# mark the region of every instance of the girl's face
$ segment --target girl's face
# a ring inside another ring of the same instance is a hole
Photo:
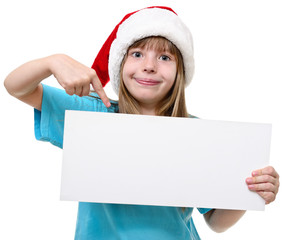
[[[130,93],[138,102],[141,108],[152,109],[150,110],[154,111],[157,105],[166,95],[169,91],[173,85],[175,81],[177,70],[177,65],[175,57],[167,51],[160,51],[153,49],[145,47],[144,48],[138,47],[130,48],[127,54],[122,73],[123,82]]]

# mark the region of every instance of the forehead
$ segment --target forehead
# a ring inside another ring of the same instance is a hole
[[[175,53],[175,45],[165,38],[161,37],[149,37],[137,41],[129,47],[129,49],[136,48],[140,48],[150,50],[155,50],[161,52],[169,52],[173,54]]]

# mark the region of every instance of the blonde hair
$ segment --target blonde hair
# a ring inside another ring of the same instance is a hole
[[[164,98],[161,100],[156,109],[156,115],[161,116],[186,117],[188,117],[186,106],[185,97],[185,78],[183,61],[181,53],[175,45],[164,37],[148,37],[137,41],[129,47],[128,51],[132,48],[153,49],[160,52],[168,51],[175,56],[177,64],[177,72],[175,81],[172,87]],[[126,58],[127,54],[125,54],[124,58],[121,65],[120,72],[119,103],[119,113],[140,114],[140,108],[139,104],[135,98],[130,94],[125,85],[122,78],[122,72]]]

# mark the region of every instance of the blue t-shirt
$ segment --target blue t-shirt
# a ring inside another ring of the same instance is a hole
[[[179,240],[200,239],[196,230],[191,215],[194,208],[188,208],[184,209],[177,207],[151,206],[135,205],[93,203],[79,202],[77,221],[75,240],[92,240],[96,239],[111,240],[146,240]],[[86,97],[70,96],[63,90],[43,85],[42,111],[35,110],[35,135],[37,140],[47,141],[58,147],[62,148],[63,144],[63,138],[65,110],[75,110],[118,113],[118,106],[117,102],[111,101],[111,108],[106,108],[100,99],[94,93],[92,97]],[[212,209],[198,208],[199,212],[205,214]]]

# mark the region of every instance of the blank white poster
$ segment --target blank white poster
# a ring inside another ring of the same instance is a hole
[[[76,111],[66,111],[65,122],[61,193],[61,200],[66,200],[86,202],[149,205],[231,209],[264,210],[264,200],[255,193],[248,190],[245,179],[250,176],[252,171],[268,165],[271,139],[271,124],[218,121],[185,118],[163,117],[110,113],[103,113]]]

